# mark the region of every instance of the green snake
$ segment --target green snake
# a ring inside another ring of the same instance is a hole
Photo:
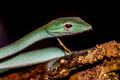
[[[62,17],[64,18],[60,18],[53,20],[47,24],[33,31],[27,35],[23,37],[15,42],[4,47],[0,48],[0,60],[8,57],[18,53],[19,52],[33,44],[38,41],[48,38],[56,37],[56,38],[61,36],[72,35],[77,33],[81,33],[89,30],[92,29],[91,25],[85,22],[85,21],[78,17]],[[27,66],[44,62],[54,58],[64,56],[65,52],[65,51],[59,48],[54,47],[50,47],[48,48],[44,48],[39,50],[35,50],[27,52],[20,54],[17,55],[7,60],[3,61],[0,62],[0,72],[4,71],[4,70],[16,68],[21,67]]]

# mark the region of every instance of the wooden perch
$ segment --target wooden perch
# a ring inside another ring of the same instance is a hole
[[[19,69],[19,70],[6,75],[1,76],[0,80],[35,80],[55,80],[59,78],[62,78],[67,76],[72,72],[76,72],[70,76],[69,79],[64,79],[67,80],[109,80],[107,79],[115,80],[119,80],[120,61],[120,43],[118,43],[115,41],[111,41],[103,44],[97,45],[96,46],[96,47],[88,49],[89,50],[78,51],[74,51],[72,52],[73,54],[51,60],[48,62],[41,64],[25,68]],[[49,63],[50,65],[52,61],[52,65],[48,67]],[[77,70],[78,69],[80,70]]]

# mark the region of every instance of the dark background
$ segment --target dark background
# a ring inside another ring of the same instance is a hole
[[[1,11],[2,15],[0,17],[1,23],[3,27],[2,27],[1,31],[4,31],[0,33],[1,45],[0,45],[1,47],[8,44],[13,42],[17,40],[28,33],[32,31],[54,19],[61,17],[76,16],[80,17],[93,26],[93,31],[91,31],[87,33],[79,34],[75,36],[63,37],[61,39],[71,50],[73,49],[77,50],[78,49],[83,49],[93,47],[97,44],[103,43],[106,42],[113,40],[115,40],[119,41],[120,39],[118,35],[119,35],[119,19],[118,17],[119,7],[116,6],[118,5],[113,3],[111,4],[107,3],[93,4],[88,3],[88,4],[83,3],[77,4],[76,8],[74,5],[70,4],[66,3],[68,4],[62,5],[64,4],[60,4],[61,7],[57,8],[54,4],[52,9],[50,5],[40,6],[42,4],[30,5],[26,6],[26,4],[23,5],[19,4],[13,5],[13,7],[11,6],[9,6]],[[34,45],[33,47],[40,48],[41,46],[45,47],[46,46],[56,46],[60,47],[57,42],[56,39],[51,39],[49,40],[44,40],[44,41]],[[3,36],[4,33],[4,38]]]

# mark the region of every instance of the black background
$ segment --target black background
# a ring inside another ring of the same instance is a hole
[[[93,47],[97,44],[103,43],[106,42],[113,40],[117,40],[118,41],[120,40],[118,34],[119,36],[119,8],[116,3],[108,3],[110,2],[104,3],[105,2],[97,3],[92,3],[92,4],[88,2],[88,3],[83,2],[79,3],[75,2],[77,3],[65,3],[64,5],[60,3],[61,4],[51,4],[47,5],[46,3],[43,3],[43,5],[38,3],[38,4],[15,4],[8,6],[7,8],[3,6],[3,10],[0,12],[2,13],[1,17],[0,17],[3,23],[5,29],[8,34],[9,38],[7,39],[9,39],[8,43],[4,44],[6,45],[13,42],[17,40],[23,36],[34,30],[43,25],[54,19],[61,17],[72,16],[76,16],[80,17],[93,26],[93,30],[87,33],[81,34],[75,35],[77,36],[62,37],[61,39],[71,50],[74,49],[82,49],[86,48]],[[34,45],[34,47],[40,48],[42,46],[56,46],[60,47],[57,42],[56,39],[50,39],[52,40],[48,40],[38,43],[40,47],[38,47]],[[59,7],[55,6],[58,5],[59,5]],[[76,5],[78,6],[73,6]],[[54,7],[51,7],[52,6]]]

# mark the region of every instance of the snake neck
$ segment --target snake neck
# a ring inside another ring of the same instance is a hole
[[[43,39],[53,37],[53,36],[48,33],[47,32],[45,27],[41,27],[32,32],[22,38],[11,44],[9,44],[9,45],[2,48],[0,48],[0,59],[4,58],[8,56],[12,56],[11,55],[20,51],[26,48],[34,43]]]

